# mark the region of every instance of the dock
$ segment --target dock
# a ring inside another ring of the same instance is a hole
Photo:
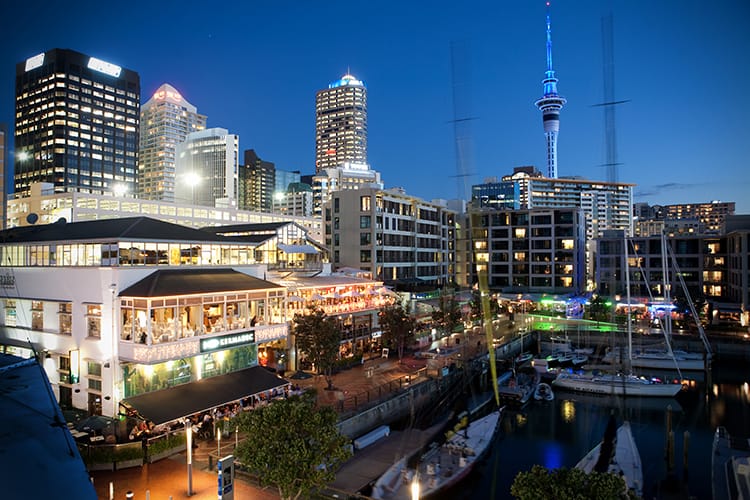
[[[337,472],[335,481],[329,485],[329,489],[353,495],[368,488],[372,484],[395,462],[404,456],[414,454],[431,442],[444,426],[445,421],[423,430],[413,428],[402,431],[392,431],[389,436],[383,438],[361,450],[356,451],[352,458],[345,463]]]

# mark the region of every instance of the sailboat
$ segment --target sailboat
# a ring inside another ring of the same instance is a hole
[[[628,420],[617,428],[614,416],[610,416],[602,441],[597,445],[577,463],[576,468],[588,473],[595,472],[608,472],[617,474],[623,478],[628,489],[634,493],[638,498],[642,498],[643,490],[643,473],[641,460]]]
[[[671,304],[669,281],[669,268],[668,261],[670,257],[673,268],[690,307],[693,319],[696,323],[700,337],[704,344],[705,354],[696,352],[688,352],[681,350],[675,350],[671,348],[672,332],[671,312],[667,314],[663,322],[659,319],[665,339],[661,347],[655,346],[633,350],[630,355],[630,363],[633,368],[643,368],[669,370],[703,371],[711,357],[711,348],[701,324],[687,288],[674,256],[669,249],[663,232],[661,236],[662,252],[663,284],[666,304]],[[623,357],[622,349],[616,348],[609,350],[601,360],[605,363],[618,363]]]
[[[394,463],[377,481],[373,487],[371,497],[375,499],[402,499],[407,500],[415,497],[413,492],[417,491],[417,498],[425,498],[443,492],[465,478],[473,468],[487,453],[494,439],[501,420],[504,406],[483,417],[467,423],[461,423],[446,435],[446,440],[441,444],[433,443],[426,452],[419,457],[416,466],[412,467],[410,457],[406,456]]]
[[[551,384],[559,388],[576,391],[600,394],[612,394],[624,396],[639,396],[674,397],[682,388],[682,384],[666,382],[654,377],[648,378],[629,373],[618,372],[601,374],[592,372],[593,373],[560,373]],[[628,304],[630,303],[630,285],[627,238],[624,234],[625,252],[625,262],[626,270],[625,274]],[[632,327],[630,319],[630,311],[628,307],[627,320],[628,342],[628,362],[632,355]],[[628,368],[633,368],[630,364]]]

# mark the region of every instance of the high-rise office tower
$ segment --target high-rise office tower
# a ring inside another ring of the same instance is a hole
[[[330,84],[328,88],[320,91],[316,94],[316,174],[327,168],[346,168],[347,164],[367,165],[367,91],[364,83],[350,74],[346,74],[340,79]]]
[[[149,100],[141,107],[141,124],[139,153],[137,194],[139,198],[175,202],[175,153],[177,144],[183,142],[188,134],[205,129],[207,116],[197,113],[197,108],[184,99],[174,87],[166,83],[159,87]]]
[[[137,73],[108,62],[68,49],[53,49],[16,64],[16,98],[14,184],[15,193],[25,196],[29,194],[31,184],[37,182],[53,183],[56,192],[135,193],[139,136],[140,80]]]
[[[221,128],[210,128],[188,134],[185,141],[176,146],[175,198],[177,202],[214,207],[237,207],[239,137]]]
[[[543,82],[543,97],[537,100],[535,104],[542,112],[546,143],[547,177],[554,179],[558,178],[557,159],[557,138],[559,130],[559,114],[561,109],[566,103],[566,99],[559,95],[557,89],[557,80],[552,64],[552,55],[551,24],[549,12],[549,2],[547,2],[546,31],[546,50],[547,68]]]
[[[240,209],[271,213],[273,206],[273,199],[276,182],[276,171],[274,163],[260,159],[254,149],[244,151],[244,162],[239,171],[239,182],[238,203]]]

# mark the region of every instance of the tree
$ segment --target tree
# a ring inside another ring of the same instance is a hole
[[[611,305],[608,300],[598,294],[589,302],[589,314],[591,319],[597,321],[602,321],[604,322],[609,321],[610,317]]]
[[[433,311],[432,316],[433,321],[445,331],[449,336],[461,320],[461,313],[457,303],[453,294],[448,294],[444,291],[440,294],[438,308]]]
[[[247,434],[247,438],[238,444],[235,453],[241,463],[263,483],[276,485],[281,499],[310,498],[313,491],[324,487],[335,479],[336,470],[351,456],[347,446],[349,440],[338,431],[337,424],[338,417],[332,407],[326,405],[316,408],[313,392],[272,402],[272,403],[241,414],[238,423],[240,429]]]
[[[414,318],[409,315],[401,303],[397,302],[396,303],[383,306],[380,310],[379,315],[379,320],[383,335],[384,340],[397,349],[399,363],[402,360],[405,347],[415,341],[415,332],[416,322]]]
[[[324,375],[329,389],[333,388],[332,370],[338,357],[341,334],[334,320],[326,315],[322,308],[316,307],[309,309],[309,315],[295,314],[293,319],[296,345],[299,350],[305,353],[308,359],[315,365],[318,374]]]
[[[511,487],[511,494],[519,500],[534,500],[542,498],[552,498],[564,500],[597,500],[620,499],[633,499],[637,498],[634,492],[628,490],[623,478],[617,474],[592,472],[588,474],[582,470],[574,468],[570,469],[564,468],[550,470],[540,465],[535,465],[530,471],[518,473]]]
[[[471,311],[471,320],[482,320],[484,316],[482,309],[482,299],[480,291],[478,290],[472,290],[472,294],[470,303]],[[500,312],[498,302],[490,297],[489,299],[490,315],[493,318],[497,317]]]

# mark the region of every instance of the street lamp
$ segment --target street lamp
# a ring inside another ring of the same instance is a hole
[[[191,187],[191,192],[192,204],[195,205],[195,188],[199,185],[201,181],[200,177],[195,171],[185,174],[185,180],[187,184]]]
[[[192,490],[192,440],[193,436],[192,423],[190,419],[186,418],[184,421],[185,427],[187,450],[187,495],[191,497],[193,493]]]

